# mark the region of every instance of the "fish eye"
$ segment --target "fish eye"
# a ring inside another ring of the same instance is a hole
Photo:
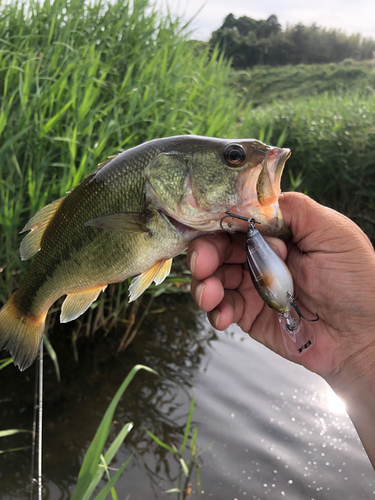
[[[229,166],[237,166],[241,165],[244,161],[246,157],[246,152],[244,148],[240,145],[238,144],[230,144],[225,147],[224,152],[224,158],[226,162]]]

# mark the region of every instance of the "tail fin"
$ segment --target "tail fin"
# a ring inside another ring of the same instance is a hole
[[[40,317],[36,318],[21,312],[16,303],[15,294],[13,294],[0,311],[0,350],[8,349],[13,358],[14,363],[22,371],[29,367],[34,361],[38,353],[44,330],[46,314],[44,314]]]

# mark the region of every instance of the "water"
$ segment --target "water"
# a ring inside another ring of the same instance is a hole
[[[158,370],[159,376],[140,371],[125,394],[115,415],[115,430],[131,420],[135,425],[113,466],[117,467],[134,452],[130,465],[115,489],[120,499],[139,500],[177,497],[162,492],[177,485],[178,466],[171,454],[154,443],[144,431],[148,429],[164,441],[178,446],[181,442],[192,394],[195,398],[194,424],[198,429],[198,447],[203,450],[201,468],[202,498],[221,500],[260,499],[368,499],[374,497],[375,485],[374,472],[341,402],[322,379],[301,367],[284,360],[253,341],[236,327],[222,333],[215,332],[187,295],[160,298],[154,309],[165,307],[165,312],[151,315],[138,336],[126,352],[116,357],[111,354],[121,338],[121,333],[81,345],[79,364],[73,361],[69,330],[54,333],[51,339],[57,350],[62,370],[62,384],[57,384],[50,359],[45,359],[44,469],[45,499],[62,500],[71,498],[82,457],[112,396],[134,364],[141,363]],[[10,367],[0,372],[1,388],[1,428],[32,428],[34,367],[22,374]],[[30,454],[29,450],[0,455],[0,499],[29,499]],[[28,434],[0,439],[0,449],[30,444]],[[191,499],[198,499],[196,477],[193,473]]]

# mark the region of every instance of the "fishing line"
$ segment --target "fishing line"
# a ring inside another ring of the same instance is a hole
[[[42,500],[42,491],[43,487],[42,482],[42,435],[43,413],[43,337],[40,345],[39,362],[39,398],[38,421],[38,476],[37,480],[38,488],[38,500]]]
[[[34,484],[37,484],[38,492],[38,500],[42,500],[42,493],[43,489],[42,478],[42,436],[43,414],[43,341],[42,339],[39,352],[39,363],[38,368],[36,371],[34,397],[34,412],[33,416],[32,439],[31,473],[31,483],[30,500],[33,500],[34,496]],[[37,478],[34,477],[35,461],[36,434],[38,434],[38,463]],[[38,419],[38,433],[36,431],[37,421]],[[36,414],[38,409],[38,415]]]
[[[38,375],[39,371],[38,369],[38,365],[35,365],[35,374],[34,397],[33,415],[32,434],[31,458],[31,471],[30,478],[31,476],[30,496],[30,500],[33,500],[34,485],[36,482],[34,477],[35,459],[36,434],[37,409],[38,407],[37,401],[38,395]]]

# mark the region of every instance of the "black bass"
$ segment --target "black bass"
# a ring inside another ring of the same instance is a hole
[[[123,152],[103,163],[66,196],[41,209],[28,223],[22,231],[30,230],[21,243],[20,252],[22,261],[37,255],[20,287],[0,310],[0,349],[9,349],[15,363],[22,371],[30,366],[36,357],[43,333],[47,313],[52,304],[62,296],[66,295],[61,311],[60,322],[73,321],[86,311],[108,284],[122,281],[135,275],[130,287],[130,300],[136,300],[153,281],[159,285],[170,272],[172,259],[186,249],[191,240],[202,234],[220,230],[220,221],[227,210],[259,220],[262,233],[288,239],[290,234],[284,223],[277,201],[280,191],[280,180],[285,162],[291,153],[288,149],[274,148],[252,139],[230,140],[193,136],[175,136],[151,141]],[[232,230],[246,231],[247,227],[242,221],[233,220]]]

